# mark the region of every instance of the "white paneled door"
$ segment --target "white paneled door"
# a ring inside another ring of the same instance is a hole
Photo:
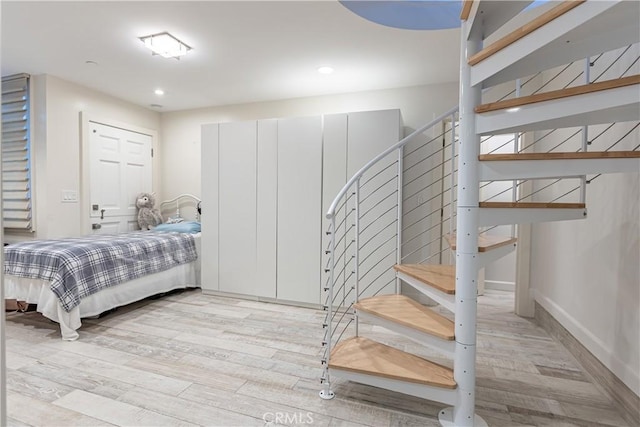
[[[152,136],[128,130],[96,123],[90,121],[90,145],[89,149],[90,163],[90,221],[93,233],[107,234],[130,231],[138,229],[135,203],[136,195],[142,192],[151,192],[152,186]]]

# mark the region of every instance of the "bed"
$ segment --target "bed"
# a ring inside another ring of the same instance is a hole
[[[92,236],[44,241],[23,242],[5,247],[5,269],[4,282],[6,299],[13,299],[37,305],[36,310],[49,319],[59,324],[63,340],[72,341],[78,339],[82,318],[92,317],[113,309],[148,297],[178,289],[200,287],[200,242],[199,217],[200,199],[190,194],[183,194],[175,198],[161,203],[159,207],[166,223],[151,231],[138,231],[114,235]],[[44,264],[36,268],[36,261]],[[192,215],[185,215],[185,211],[190,211]]]

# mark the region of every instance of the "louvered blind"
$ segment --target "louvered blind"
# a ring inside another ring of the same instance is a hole
[[[5,229],[33,230],[32,216],[30,158],[30,137],[29,76],[25,74],[2,77],[2,189],[3,211],[3,225]]]

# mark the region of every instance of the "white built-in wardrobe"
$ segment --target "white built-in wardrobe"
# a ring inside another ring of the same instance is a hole
[[[401,139],[402,127],[400,110],[385,110],[302,117],[202,125],[202,292],[235,295],[267,300],[317,305],[321,302],[321,276],[324,254],[323,246],[326,223],[324,215],[336,194],[353,174],[375,156]]]

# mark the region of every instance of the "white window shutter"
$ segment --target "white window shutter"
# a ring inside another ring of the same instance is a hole
[[[29,89],[29,76],[25,74],[2,77],[2,178],[3,224],[5,229],[16,229],[26,231],[33,231],[31,193],[30,128]]]

